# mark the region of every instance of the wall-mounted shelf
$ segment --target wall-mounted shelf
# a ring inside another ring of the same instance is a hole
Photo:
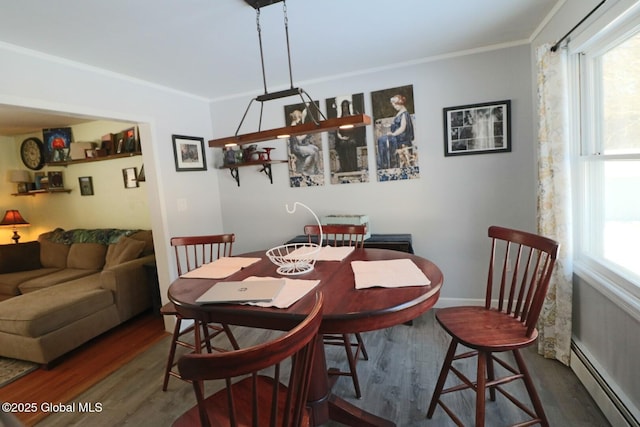
[[[13,196],[34,196],[38,194],[43,194],[64,193],[69,193],[73,190],[69,189],[61,188],[55,188],[57,189],[37,190],[32,190],[28,192],[22,193],[12,193]]]
[[[123,153],[104,156],[72,160],[67,161],[55,162],[46,163],[46,166],[51,167],[59,166],[66,167],[74,164],[92,162],[110,160],[131,157],[137,156],[141,156],[143,154],[140,152],[126,152],[128,153]]]
[[[263,167],[258,172],[263,172],[267,175],[270,180],[271,184],[273,183],[271,165],[275,163],[286,163],[286,160],[259,160],[255,161],[250,161],[234,164],[228,164],[221,167],[223,169],[229,169],[232,177],[236,180],[238,186],[240,186],[239,169],[240,167],[253,166],[259,166]]]

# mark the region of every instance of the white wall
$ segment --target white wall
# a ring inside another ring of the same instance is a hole
[[[367,72],[358,75],[312,84],[296,82],[324,107],[324,99],[343,94],[364,93],[367,113],[371,114],[370,92],[409,84],[413,84],[416,116],[416,139],[420,152],[420,179],[377,183],[373,169],[370,183],[334,185],[310,188],[289,188],[287,164],[273,165],[273,184],[253,167],[240,168],[241,187],[237,186],[227,170],[218,170],[224,229],[237,234],[236,253],[273,247],[302,232],[303,225],[314,220],[306,211],[288,215],[284,204],[299,201],[308,205],[319,215],[338,213],[368,214],[372,233],[412,233],[415,252],[436,262],[445,275],[441,304],[452,299],[480,299],[483,294],[489,247],[487,227],[495,224],[535,231],[536,187],[535,153],[532,122],[531,67],[528,46],[519,46],[420,64]],[[506,99],[512,100],[512,153],[507,153],[444,157],[443,108]],[[235,131],[250,98],[242,98],[213,103],[212,112],[215,137],[227,136]],[[282,104],[299,102],[294,98],[266,103],[262,129],[282,126],[284,122]],[[267,142],[263,146],[275,146],[274,158],[286,158],[285,142]],[[375,165],[371,125],[367,130],[371,166]],[[242,132],[256,131],[258,123],[248,118]],[[217,161],[221,163],[221,149],[216,149]]]
[[[0,103],[36,108],[111,120],[122,120],[138,123],[139,127],[147,180],[145,186],[154,234],[161,290],[164,299],[170,281],[176,277],[174,261],[169,252],[169,237],[174,235],[222,231],[217,174],[211,167],[205,172],[175,172],[171,135],[176,134],[204,137],[207,141],[211,136],[209,103],[202,99],[152,86],[87,67],[83,67],[0,43]],[[211,150],[207,149],[207,158],[211,158]]]

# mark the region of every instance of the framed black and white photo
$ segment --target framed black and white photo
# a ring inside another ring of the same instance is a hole
[[[94,195],[94,193],[92,181],[92,177],[80,177],[78,178],[79,182],[80,190],[82,196]]]
[[[172,135],[176,171],[203,171],[207,169],[204,147],[204,138],[176,135]]]
[[[510,100],[492,102],[444,108],[444,156],[502,152],[511,152],[510,125]]]
[[[135,167],[132,167],[128,168],[122,169],[124,183],[124,187],[127,189],[131,188],[135,188],[139,186],[139,184],[137,178],[137,170]]]

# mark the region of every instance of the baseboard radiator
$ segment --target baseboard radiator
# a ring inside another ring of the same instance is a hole
[[[636,427],[640,427],[640,423],[636,415],[629,407],[604,378],[589,359],[585,353],[576,342],[572,341],[571,346],[571,368],[588,391],[605,416],[614,427],[623,426]]]

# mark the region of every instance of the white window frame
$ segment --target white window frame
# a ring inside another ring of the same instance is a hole
[[[599,87],[594,82],[594,68],[598,63],[598,57],[634,34],[640,32],[640,8],[637,3],[601,27],[599,31],[592,30],[577,43],[570,44],[570,73],[572,85],[570,89],[571,94],[572,128],[575,136],[572,146],[572,180],[574,184],[574,254],[574,271],[576,275],[597,289],[635,318],[640,321],[640,281],[633,275],[616,265],[602,258],[593,257],[585,251],[593,236],[585,235],[586,223],[595,212],[589,208],[586,198],[585,178],[587,165],[593,168],[599,163],[603,168],[605,160],[621,160],[628,159],[640,161],[640,154],[628,155],[604,155],[598,148],[596,138],[599,133],[597,108],[601,105]],[[592,101],[582,94],[592,94]]]

